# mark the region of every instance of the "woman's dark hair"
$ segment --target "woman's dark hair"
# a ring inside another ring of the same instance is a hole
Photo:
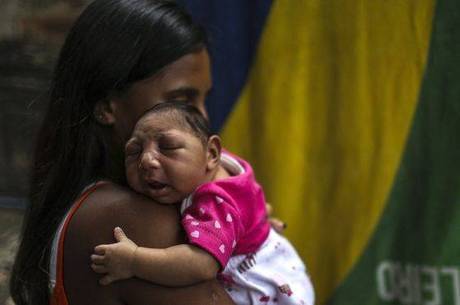
[[[167,65],[185,55],[205,48],[206,38],[203,29],[194,23],[189,15],[173,1],[159,0],[96,0],[86,8],[71,29],[62,48],[55,70],[50,90],[49,104],[37,140],[31,172],[29,203],[25,215],[21,241],[12,272],[10,287],[11,296],[17,305],[32,304],[49,304],[49,265],[51,244],[59,223],[84,186],[100,178],[106,178],[109,148],[103,136],[103,127],[96,122],[93,112],[96,103],[115,93],[121,93],[137,81],[150,77]]]
[[[154,114],[160,114],[168,120],[177,124],[181,128],[188,131],[197,137],[204,145],[212,134],[208,121],[197,108],[189,104],[181,102],[176,102],[171,102],[160,103],[145,111],[138,121],[139,122],[148,116]]]

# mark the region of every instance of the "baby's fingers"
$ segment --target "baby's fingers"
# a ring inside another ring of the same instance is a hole
[[[94,248],[94,252],[99,255],[104,255],[106,251],[108,245],[99,245]]]
[[[92,265],[91,263],[91,268],[97,273],[106,273],[108,272],[108,268],[104,265],[98,265],[93,263]]]
[[[120,227],[116,227],[115,229],[114,227],[114,235],[115,239],[119,242],[127,241],[131,241],[129,239],[124,232]]]
[[[102,285],[108,285],[114,281],[116,280],[111,276],[109,275],[107,275],[105,276],[99,280],[99,283]]]
[[[92,262],[95,264],[103,264],[107,261],[106,260],[105,256],[93,254],[92,253],[91,258]]]

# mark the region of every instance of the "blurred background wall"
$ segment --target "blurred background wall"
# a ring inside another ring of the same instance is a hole
[[[285,234],[294,244],[305,261],[315,286],[318,304],[460,304],[460,244],[456,241],[460,230],[460,93],[460,3],[456,0],[302,0],[298,1],[282,0],[180,0],[209,32],[213,70],[214,88],[207,102],[213,129],[221,132],[226,147],[249,160],[278,216],[289,224]],[[6,297],[6,281],[14,252],[27,190],[27,175],[34,135],[46,100],[46,92],[54,61],[67,29],[88,1],[64,1],[2,0],[0,8],[0,206],[0,304]]]
[[[55,60],[66,33],[70,25],[88,1],[69,0],[65,1],[49,0],[36,1],[32,0],[1,0],[0,5],[0,304],[5,304],[8,295],[7,288],[8,275],[14,258],[22,218],[22,214],[27,203],[28,175],[35,133],[38,128],[45,105],[47,91]]]
[[[0,144],[0,164],[3,175],[0,176],[0,196],[23,196],[27,191],[27,170],[30,158],[30,152],[33,142],[33,133],[37,128],[44,105],[43,101],[46,97],[46,92],[56,56],[68,28],[83,6],[85,1],[57,1],[5,0],[0,3],[0,11],[2,15],[0,23],[0,87],[1,92],[0,101],[1,131]]]

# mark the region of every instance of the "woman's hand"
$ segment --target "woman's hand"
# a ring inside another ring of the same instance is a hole
[[[104,273],[107,274],[98,281],[102,285],[107,285],[117,280],[126,279],[134,276],[134,274],[132,266],[136,251],[138,246],[125,235],[121,228],[117,227],[114,230],[114,236],[117,241],[117,243],[105,245],[99,245],[95,247],[95,254],[91,255],[92,264],[91,267],[97,273]]]
[[[273,209],[270,203],[266,203],[266,207],[268,220],[270,224],[275,231],[279,233],[281,233],[285,230],[287,226],[286,223],[285,223],[279,219],[271,217],[270,216],[272,213]]]

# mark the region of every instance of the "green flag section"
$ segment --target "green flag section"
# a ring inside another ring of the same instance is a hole
[[[273,2],[247,82],[236,105],[227,120],[222,133],[225,147],[249,160],[255,168],[255,173],[265,190],[267,199],[274,207],[276,215],[288,223],[287,235],[306,262],[315,286],[318,304],[323,304],[334,296],[333,302],[356,305],[368,304],[353,301],[353,295],[346,295],[342,289],[333,294],[337,287],[349,287],[378,299],[373,283],[377,266],[371,262],[362,267],[369,275],[358,277],[359,283],[347,277],[353,267],[361,264],[363,253],[380,221],[399,167],[418,100],[429,45],[434,5],[434,0],[346,0],[328,1],[320,0],[298,1],[279,0]],[[391,240],[384,244],[378,244],[379,248],[365,254],[375,256],[382,251],[384,260],[396,264],[386,253],[396,247]],[[432,143],[422,149],[431,150]]]
[[[348,277],[328,303],[336,305],[345,304],[423,304],[438,305],[443,304],[460,305],[460,2],[456,0],[438,0],[435,15],[429,57],[420,95],[420,99],[401,165],[385,210],[380,222],[365,252]]]

